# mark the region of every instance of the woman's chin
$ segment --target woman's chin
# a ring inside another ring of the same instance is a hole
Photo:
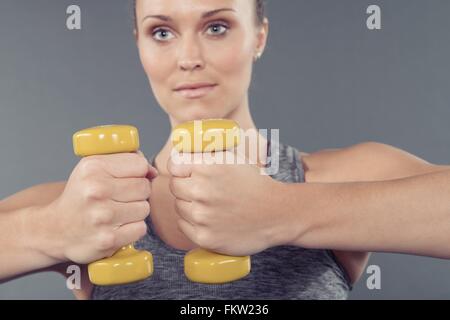
[[[183,119],[185,121],[189,121],[203,119],[224,118],[225,118],[225,114],[223,110],[217,111],[211,108],[210,108],[203,106],[195,106],[191,107],[188,107],[181,113],[179,118]]]

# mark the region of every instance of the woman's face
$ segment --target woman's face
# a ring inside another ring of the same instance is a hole
[[[263,28],[257,27],[254,1],[244,0],[138,0],[136,4],[137,31],[136,35],[141,61],[154,94],[158,102],[169,115],[173,125],[189,120],[209,118],[226,118],[235,110],[246,106],[248,89],[250,85],[253,61],[256,54],[264,49],[267,33],[267,20]],[[196,84],[206,83],[214,86],[192,91],[176,90],[179,86]]]

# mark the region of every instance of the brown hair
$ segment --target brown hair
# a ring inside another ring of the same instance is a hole
[[[255,0],[255,4],[256,14],[257,21],[256,22],[258,26],[261,26],[263,24],[265,16],[265,0]],[[133,11],[135,26],[136,28],[136,0],[133,0]]]

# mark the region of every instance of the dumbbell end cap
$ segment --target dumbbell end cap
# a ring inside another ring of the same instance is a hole
[[[211,284],[222,284],[238,280],[245,277],[250,273],[251,265],[251,261],[250,256],[242,256],[240,257],[223,255],[205,250],[205,249],[198,248],[189,252],[184,259],[184,268],[186,277],[193,282]]]
[[[95,155],[119,153],[131,152],[135,152],[139,150],[139,137],[137,128],[129,125],[106,125],[86,129],[76,132],[73,136],[73,148],[76,155],[81,157]]]
[[[136,253],[132,255],[120,257],[111,257],[96,261],[88,265],[88,272],[91,283],[101,286],[126,284],[143,280],[149,277],[153,274],[153,258],[151,253],[147,251],[136,251]]]

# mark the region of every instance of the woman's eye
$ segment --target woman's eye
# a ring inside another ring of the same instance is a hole
[[[156,40],[162,42],[167,41],[173,38],[174,37],[172,33],[169,30],[160,28],[155,30],[152,33],[152,37]],[[221,24],[213,24],[208,27],[208,34],[209,34],[213,36],[221,36],[225,34],[228,31],[229,27],[225,25]]]
[[[156,29],[152,34],[153,38],[154,38],[158,41],[165,41],[171,39],[170,37],[171,33],[169,30],[163,29]]]
[[[215,36],[220,35],[218,36],[225,34],[228,30],[229,29],[226,25],[220,24],[214,24],[210,26],[209,26],[208,30],[211,30],[211,35]]]

